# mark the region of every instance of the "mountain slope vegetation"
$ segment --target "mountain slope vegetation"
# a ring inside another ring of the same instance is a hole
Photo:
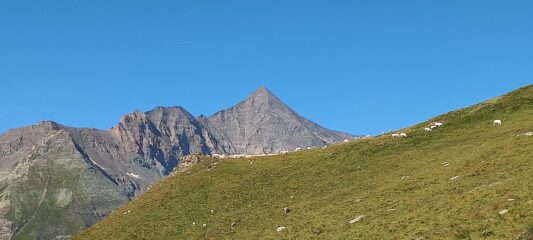
[[[125,205],[100,222],[79,234],[75,239],[471,239],[532,239],[533,232],[533,135],[533,84],[505,95],[474,106],[451,112],[400,131],[408,134],[408,138],[391,138],[390,134],[333,146],[328,148],[303,151],[278,156],[220,160],[205,158],[189,171],[176,172],[133,201]],[[443,126],[428,133],[423,128],[436,121],[443,122]],[[494,119],[502,119],[503,125],[493,126]],[[292,209],[288,214],[282,210],[286,207]],[[286,229],[277,231],[278,226]]]

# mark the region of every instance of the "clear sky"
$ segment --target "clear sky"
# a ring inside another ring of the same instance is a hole
[[[467,106],[533,83],[533,1],[454,0],[440,1],[357,0],[335,1],[289,0],[225,1],[168,1],[58,0],[44,1],[7,0],[0,2],[0,132],[48,119],[72,126],[108,129],[118,121],[121,115],[137,109],[146,111],[156,106],[183,106],[195,115],[208,115],[237,103],[263,84],[301,115],[329,128],[357,134],[377,134],[384,130],[401,128],[460,107]]]

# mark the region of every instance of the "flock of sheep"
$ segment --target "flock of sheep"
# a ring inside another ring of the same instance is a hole
[[[441,122],[435,122],[432,124],[424,128],[424,131],[429,132],[430,132],[439,127],[443,126],[443,123]],[[393,133],[391,134],[392,138],[402,138],[407,137],[407,133],[402,132],[400,133]],[[493,123],[495,126],[499,126],[502,125],[502,121],[498,119],[496,120],[494,120]]]
[[[442,122],[435,122],[430,125],[426,127],[424,127],[424,131],[429,132],[444,125]],[[399,133],[393,133],[391,134],[392,138],[405,138],[407,137],[407,133],[403,132]],[[358,221],[365,217],[362,215],[352,220],[350,220],[350,224]],[[502,121],[498,119],[499,120],[494,120],[493,123],[496,127],[502,125]],[[283,210],[284,214],[288,214],[292,210],[287,207],[286,206]],[[280,226],[275,230],[279,232],[283,231],[287,228],[283,226]],[[237,223],[233,221],[230,225],[230,229],[235,229]],[[205,222],[202,226],[204,228],[208,227],[206,223]],[[279,153],[282,154],[289,152],[287,151],[283,151]],[[302,149],[300,148],[296,148],[295,151],[299,151]],[[454,179],[459,177],[457,176],[450,179],[452,180],[456,180]],[[193,226],[197,226],[196,222],[193,222]],[[123,213],[123,215],[129,213],[129,209],[127,212]],[[211,213],[215,212],[211,209]],[[348,140],[343,141],[347,143]],[[312,149],[310,146],[308,149]],[[390,132],[393,130],[389,131]],[[402,179],[404,178],[403,176]]]
[[[290,213],[292,210],[290,208],[286,207],[283,208],[283,213],[286,215]],[[276,230],[278,232],[280,232],[286,229],[286,227],[282,226],[278,226]],[[237,221],[236,223],[235,221],[230,224],[230,227],[233,231],[237,225]],[[205,222],[203,225],[202,223],[202,228],[207,228],[207,224]],[[193,226],[197,226],[197,223],[195,222],[192,223]],[[214,213],[214,210],[210,210],[211,213]],[[129,213],[129,210],[128,211]]]

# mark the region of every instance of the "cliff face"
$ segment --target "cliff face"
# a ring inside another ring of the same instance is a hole
[[[137,111],[124,115],[116,126],[107,131],[88,128],[70,128],[51,121],[42,122],[36,125],[10,130],[0,136],[0,239],[12,238],[19,239],[61,238],[69,236],[92,224],[118,207],[143,192],[151,185],[170,173],[180,163],[180,159],[191,154],[251,154],[274,153],[284,150],[292,150],[298,147],[317,147],[341,141],[353,136],[329,130],[301,117],[265,88],[260,88],[245,100],[234,107],[219,112],[210,117],[195,117],[181,107],[159,107],[147,112]]]
[[[166,175],[178,164],[181,156],[197,153],[209,154],[213,151],[217,151],[217,147],[210,138],[208,133],[203,129],[198,121],[191,114],[181,107],[159,107],[145,113],[139,112],[133,112],[122,117],[118,125],[110,130],[111,134],[119,145],[123,146],[123,153],[130,157],[139,157],[152,160],[155,165],[151,166],[158,169],[161,174]]]

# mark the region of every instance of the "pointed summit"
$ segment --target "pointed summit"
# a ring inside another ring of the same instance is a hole
[[[266,99],[270,97],[275,97],[273,93],[265,87],[263,86],[260,87],[250,95],[246,98],[246,100],[251,99]]]
[[[272,92],[268,90],[265,86],[261,86],[251,95],[255,95],[266,94],[272,95]]]
[[[248,106],[244,107],[250,110],[255,108],[255,111],[251,111],[256,113],[259,111],[269,111],[273,109],[276,109],[280,111],[287,112],[292,112],[292,110],[281,100],[265,87],[261,86],[244,100],[231,109],[238,107]]]
[[[265,87],[261,86],[243,101],[232,107],[218,112],[207,118],[207,121],[203,121],[205,126],[208,130],[224,147],[229,154],[252,154],[275,153],[285,150],[308,147],[321,147],[332,143],[341,141],[346,138],[354,138],[351,135],[332,131],[316,124],[300,116]]]

